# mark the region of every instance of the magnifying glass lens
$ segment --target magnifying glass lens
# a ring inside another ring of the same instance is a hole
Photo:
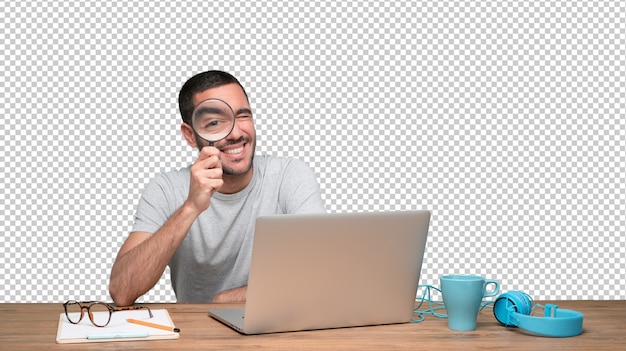
[[[215,142],[225,138],[230,134],[234,126],[235,118],[232,108],[224,101],[217,99],[207,99],[200,103],[193,112],[192,119],[192,127],[199,136],[209,142],[211,146]]]

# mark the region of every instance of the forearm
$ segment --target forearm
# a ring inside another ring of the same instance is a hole
[[[224,291],[218,294],[214,297],[212,302],[217,303],[240,303],[246,301],[247,286],[237,288],[233,289]]]
[[[120,306],[130,305],[140,296],[144,294],[157,283],[173,255],[186,235],[193,222],[197,217],[196,213],[183,206],[173,214],[159,230],[134,246],[132,242],[124,243],[133,247],[121,249],[111,271],[109,291],[114,302]]]

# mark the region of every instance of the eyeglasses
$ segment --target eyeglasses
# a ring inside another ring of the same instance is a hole
[[[96,327],[104,327],[108,325],[111,319],[113,312],[120,311],[145,309],[148,311],[150,318],[154,317],[149,307],[143,306],[115,307],[103,302],[95,301],[84,301],[80,302],[71,300],[63,304],[66,316],[69,322],[73,324],[77,324],[84,318],[84,310],[86,310],[90,320]]]

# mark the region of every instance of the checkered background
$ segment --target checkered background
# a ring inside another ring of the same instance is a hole
[[[145,184],[157,173],[186,166],[196,155],[180,135],[176,94],[187,78],[206,69],[223,69],[239,77],[251,97],[259,139],[257,152],[301,158],[316,170],[329,212],[432,209],[432,223],[420,282],[435,285],[444,273],[472,273],[502,280],[502,290],[524,290],[537,299],[625,299],[626,295],[626,8],[621,1],[511,1],[485,2],[463,1],[340,1],[161,2],[132,1],[4,1],[0,9],[0,249],[0,302],[61,302],[69,298],[108,300],[108,276],[117,251],[131,228],[134,210]],[[156,286],[138,301],[175,302],[167,270]]]

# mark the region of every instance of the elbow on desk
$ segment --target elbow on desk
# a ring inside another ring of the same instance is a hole
[[[109,285],[109,293],[113,301],[116,305],[121,307],[134,305],[133,304],[137,298],[132,296],[128,293],[128,289],[123,288],[118,286],[112,279]]]

